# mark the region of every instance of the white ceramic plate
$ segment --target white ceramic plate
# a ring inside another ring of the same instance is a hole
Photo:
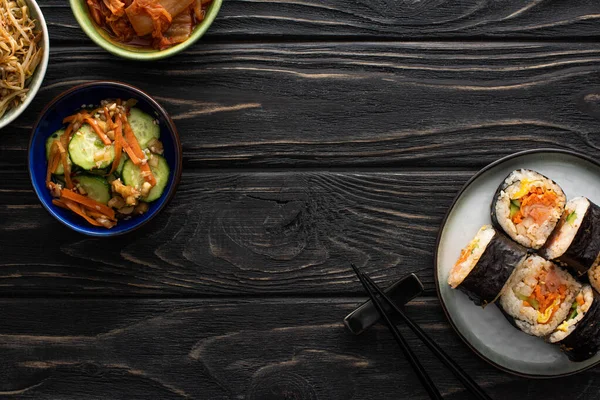
[[[465,342],[481,357],[502,370],[519,375],[538,378],[563,376],[580,372],[600,362],[600,354],[584,362],[571,362],[560,350],[558,346],[551,345],[538,338],[525,334],[512,326],[494,304],[483,309],[473,304],[465,294],[448,286],[447,277],[462,248],[472,239],[482,225],[491,223],[490,206],[495,190],[510,172],[519,168],[533,169],[556,181],[562,188],[569,199],[578,196],[585,196],[600,205],[600,164],[585,156],[569,151],[549,149],[522,152],[502,159],[488,166],[474,176],[459,193],[448,213],[439,234],[436,257],[436,278],[438,293],[443,307],[453,327]]]

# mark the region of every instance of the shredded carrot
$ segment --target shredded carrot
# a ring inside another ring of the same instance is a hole
[[[128,155],[132,162],[136,165],[140,165],[143,161],[139,159],[131,148],[127,143],[123,137],[122,140],[122,146],[125,151]]]
[[[127,141],[123,135],[123,119],[120,115],[117,119],[117,120],[121,120],[121,125],[122,125],[120,138],[121,142],[122,150],[124,150],[135,165],[139,165],[143,162],[142,161],[136,154]]]
[[[74,114],[64,118],[63,120],[63,124],[74,122],[76,120],[80,117],[80,113],[75,113],[77,114]]]
[[[534,289],[531,297],[539,302],[539,312],[544,313],[548,308],[552,306],[556,299],[565,300],[567,293],[567,289],[566,285],[562,284],[559,286],[557,291],[553,292],[547,291],[548,287],[544,284],[538,284]],[[543,282],[546,278],[546,273],[539,276],[539,280]],[[556,312],[559,307],[554,307],[551,316]],[[542,285],[546,287],[546,290],[542,290]],[[525,301],[523,304],[525,305]]]
[[[58,140],[54,140],[52,144],[49,159],[48,166],[46,178],[46,185],[48,185],[51,179],[51,176],[56,170],[60,161],[60,153],[57,146],[60,142]]]
[[[103,226],[103,225],[94,219],[90,217],[86,214],[84,209],[78,204],[72,201],[66,200],[64,200],[61,196],[61,198],[68,208],[85,219],[91,224],[95,226]]]
[[[532,307],[530,303],[528,301],[524,300],[523,302],[523,306],[528,307]]]
[[[83,196],[74,192],[70,190],[62,190],[62,198],[64,198],[73,201],[91,209],[100,212],[111,219],[114,219],[115,214],[113,209],[86,196]]]
[[[117,118],[116,127],[114,128],[115,132],[115,157],[109,174],[115,172],[119,165],[121,159],[122,153],[122,122],[120,118]],[[105,112],[107,113],[109,109],[105,108]]]
[[[122,116],[123,120],[123,126],[125,135],[125,139],[133,151],[137,158],[145,161],[146,157],[141,148],[125,116]]]
[[[103,108],[105,118],[107,122],[109,125],[110,129],[114,129],[114,124],[112,119],[110,116],[110,114],[107,106],[104,106],[104,110]]]
[[[66,187],[72,190],[73,186],[71,178],[71,168],[69,164],[67,159],[68,155],[66,150],[70,141],[76,126],[79,126],[81,120],[75,120],[69,124],[65,132],[60,138],[60,143],[64,151],[65,152],[61,151],[61,158],[63,165]]]
[[[58,149],[60,153],[60,159],[61,159],[64,171],[65,181],[66,186],[68,189],[72,189],[73,185],[70,174],[70,169],[68,163],[67,157],[67,153],[65,148],[60,141],[55,141]]]
[[[62,208],[70,210],[64,202],[63,202],[59,199],[53,199],[52,202],[55,205]]]
[[[566,289],[567,291],[566,285],[562,284],[559,287],[558,291],[561,296],[566,296]]]
[[[90,215],[89,216],[97,219],[98,218],[107,218],[108,220],[116,222],[116,218],[114,219],[108,218],[110,217],[100,212],[88,209],[87,211],[86,209],[86,214]]]
[[[523,215],[521,211],[520,210],[513,216],[512,221],[513,223],[518,224],[522,222],[523,220]]]
[[[464,248],[466,249],[461,250],[460,256],[455,265],[461,264],[462,263],[467,260],[469,253],[470,255],[470,249],[468,252],[468,249]]]
[[[89,124],[102,141],[107,146],[112,144],[111,140],[108,137],[105,132],[102,131],[95,120],[88,116],[84,118],[84,121]]]
[[[512,218],[513,223],[517,224],[522,222],[523,219],[527,217],[532,217],[537,224],[541,224],[548,218],[551,208],[555,206],[558,196],[553,190],[545,190],[539,186],[531,189],[529,193],[521,198],[520,209]]]
[[[585,301],[582,293],[580,292],[576,297],[576,302],[581,306],[583,306],[585,303]]]
[[[141,148],[125,116],[122,116],[124,124],[125,138],[127,142],[133,151],[134,154],[142,161],[139,165],[144,177],[145,181],[149,182],[153,186],[155,186],[157,182],[152,172],[150,167],[146,161],[147,161],[146,157]]]
[[[75,127],[79,128],[79,123],[82,121],[77,120],[72,122],[67,126],[67,127],[64,134],[60,137],[60,140],[63,145],[63,147],[67,148],[72,136],[74,131],[76,130]]]
[[[156,186],[157,182],[155,177],[151,170],[150,165],[149,167],[148,163],[144,163],[140,165],[140,169],[144,178],[145,181],[150,183],[152,187]]]

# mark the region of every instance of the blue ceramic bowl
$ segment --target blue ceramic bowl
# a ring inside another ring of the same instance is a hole
[[[63,224],[76,231],[87,235],[101,237],[117,236],[137,229],[156,216],[167,204],[174,195],[182,173],[182,154],[181,145],[175,125],[164,108],[143,91],[125,83],[105,81],[88,83],[77,86],[63,93],[57,97],[46,106],[34,127],[29,145],[28,162],[30,177],[35,191],[43,206],[57,219]],[[109,98],[134,99],[138,101],[136,107],[151,115],[155,115],[161,128],[161,134],[160,139],[164,147],[164,155],[170,167],[171,172],[163,196],[150,204],[148,212],[140,216],[135,216],[128,220],[120,220],[116,226],[110,229],[92,226],[79,216],[69,211],[53,205],[51,196],[45,185],[45,179],[47,167],[45,148],[46,141],[50,135],[63,126],[62,119],[77,111],[83,105],[99,105],[100,101]]]

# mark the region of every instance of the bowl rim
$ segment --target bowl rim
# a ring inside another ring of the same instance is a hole
[[[178,131],[174,122],[165,108],[157,102],[154,98],[144,91],[132,85],[120,81],[104,80],[96,80],[77,85],[64,91],[52,99],[44,108],[40,113],[33,126],[28,146],[27,159],[28,171],[31,183],[38,199],[44,208],[57,220],[69,228],[79,233],[93,237],[114,237],[124,235],[137,230],[153,219],[170,203],[176,192],[181,180],[183,165],[183,158],[182,147]],[[78,224],[73,224],[66,221],[53,210],[47,203],[43,201],[40,193],[34,181],[34,174],[32,170],[32,164],[31,156],[34,138],[38,127],[42,120],[51,108],[55,106],[61,100],[75,92],[87,88],[99,85],[106,85],[120,88],[132,91],[139,96],[143,97],[164,117],[172,133],[173,139],[176,149],[176,153],[173,179],[173,183],[169,191],[165,194],[166,198],[162,205],[144,219],[125,230],[117,232],[106,229],[106,231],[94,232],[81,228]]]
[[[600,361],[594,363],[579,370],[554,375],[544,374],[533,374],[515,371],[500,364],[488,358],[471,344],[469,340],[462,334],[454,322],[441,294],[440,285],[446,283],[440,283],[438,276],[438,257],[443,231],[452,211],[463,194],[478,178],[486,172],[503,163],[522,156],[541,153],[551,153],[568,155],[589,162],[594,165],[600,167],[600,162],[585,154],[577,151],[563,148],[536,148],[521,151],[504,156],[488,164],[475,173],[462,187],[454,197],[451,204],[448,208],[440,225],[436,239],[434,250],[433,271],[436,290],[436,294],[447,320],[454,331],[467,346],[481,359],[490,365],[502,371],[518,377],[529,378],[539,380],[557,378],[562,378],[580,373],[598,365]]]
[[[47,25],[41,9],[35,0],[25,0],[28,5],[34,9],[37,15],[37,20],[39,21],[43,35],[44,54],[40,63],[37,67],[33,77],[35,80],[30,86],[25,99],[9,116],[0,118],[0,130],[18,118],[29,106],[37,94],[42,85],[47,69],[49,63],[50,47],[49,33]]]
[[[111,41],[104,38],[97,32],[97,28],[93,20],[91,19],[87,10],[82,10],[80,7],[83,0],[70,0],[69,3],[73,14],[79,25],[89,38],[100,47],[112,54],[126,59],[140,61],[152,61],[167,58],[175,55],[191,46],[203,36],[212,24],[219,12],[223,0],[213,0],[209,10],[205,18],[194,30],[189,38],[185,41],[167,49],[148,52],[137,52],[118,46]]]

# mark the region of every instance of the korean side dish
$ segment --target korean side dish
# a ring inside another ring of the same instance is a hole
[[[568,201],[563,191],[557,183],[535,171],[520,168],[512,172],[500,185],[492,200],[491,213],[492,225],[485,225],[461,252],[448,277],[448,285],[464,292],[477,305],[496,303],[514,326],[524,332],[560,346],[570,360],[580,362],[593,357],[600,349],[600,246],[600,207],[585,197],[576,197]]]
[[[47,168],[46,185],[53,198],[53,204],[71,211],[96,227],[112,228],[122,219],[127,219],[146,213],[149,208],[149,203],[160,198],[168,182],[170,170],[166,160],[162,155],[164,151],[160,139],[160,126],[154,118],[135,107],[135,100],[124,101],[117,99],[102,101],[99,107],[84,107],[74,114],[64,118],[63,122],[66,126],[52,134],[46,142]]]
[[[191,35],[195,27],[204,20],[207,8],[213,0],[87,0],[88,9],[95,23],[110,34],[113,39],[119,42],[135,46],[148,47],[161,50],[186,41]]]
[[[0,0],[0,118],[8,111],[16,107],[25,100],[28,92],[28,86],[33,75],[43,56],[43,49],[39,46],[42,36],[41,31],[36,28],[35,20],[31,19],[27,5],[21,0]]]

